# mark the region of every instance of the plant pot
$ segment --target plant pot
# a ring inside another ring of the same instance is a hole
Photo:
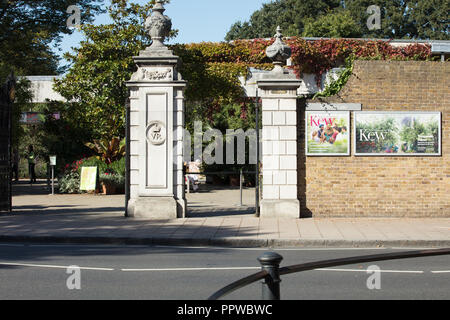
[[[102,188],[104,196],[105,195],[109,195],[116,194],[116,189],[117,189],[115,185],[110,184],[106,184],[102,183]]]

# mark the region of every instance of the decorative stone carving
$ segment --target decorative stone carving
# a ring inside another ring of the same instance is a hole
[[[132,75],[131,80],[134,81],[169,81],[173,80],[172,73],[172,69],[170,68],[154,69],[156,68],[142,68],[144,67],[140,68]]]
[[[153,14],[147,18],[144,25],[146,29],[151,37],[153,42],[149,49],[157,49],[161,47],[165,47],[164,42],[165,38],[168,37],[171,30],[172,24],[171,19],[163,14],[165,10],[162,0],[157,0],[153,8]]]
[[[153,121],[148,125],[147,130],[147,138],[150,143],[154,145],[161,145],[165,143],[166,139],[166,132],[164,123],[160,121]]]
[[[282,35],[280,26],[277,27],[277,32],[274,37],[275,37],[275,42],[270,46],[266,50],[266,55],[272,60],[275,67],[272,72],[277,73],[284,73],[282,66],[285,65],[287,59],[291,58],[292,50],[289,46],[284,43],[282,39],[283,35]]]

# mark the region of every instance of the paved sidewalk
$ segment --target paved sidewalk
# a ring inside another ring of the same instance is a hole
[[[344,247],[373,247],[377,246],[394,247],[450,247],[450,218],[314,218],[293,220],[287,219],[260,219],[253,216],[250,206],[238,207],[229,198],[228,190],[209,191],[204,194],[193,194],[188,196],[194,208],[187,219],[151,221],[123,218],[124,196],[78,195],[50,195],[39,186],[33,186],[35,192],[24,185],[18,185],[13,200],[14,214],[0,214],[0,241],[18,241],[78,243],[132,244],[237,246],[248,247],[321,247],[325,246]],[[251,190],[247,190],[245,200],[249,202],[252,195]],[[228,202],[228,207],[223,206]]]

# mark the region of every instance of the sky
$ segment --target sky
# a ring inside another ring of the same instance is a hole
[[[224,40],[226,34],[232,25],[237,21],[248,21],[253,12],[261,8],[262,4],[271,2],[271,0],[171,0],[171,2],[165,6],[166,10],[164,14],[168,16],[172,19],[172,28],[179,30],[178,36],[168,43],[195,43],[205,41],[219,42]],[[82,39],[82,35],[77,30],[71,35],[65,36],[57,54],[61,56],[72,47],[77,47]],[[96,17],[95,24],[103,24],[111,22],[107,14]],[[135,3],[145,4],[147,0],[134,0]],[[64,59],[60,63],[65,64]],[[106,0],[106,5],[110,2]]]

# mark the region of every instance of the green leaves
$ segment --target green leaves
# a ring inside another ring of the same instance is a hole
[[[361,36],[362,32],[361,27],[353,18],[349,10],[334,10],[318,17],[305,20],[306,21],[302,36],[307,37],[317,37],[340,38],[355,38]]]
[[[86,24],[82,26],[82,31],[87,36],[75,53],[66,57],[73,63],[65,78],[57,82],[55,87],[70,103],[64,118],[71,122],[71,127],[84,131],[90,139],[84,141],[104,140],[111,142],[114,137],[124,138],[125,102],[129,95],[125,83],[136,69],[133,58],[152,42],[143,27],[143,17],[148,16],[152,2],[145,6],[131,4],[124,0],[113,0],[110,12],[114,24],[97,26]],[[248,41],[240,40],[230,43],[175,44],[170,48],[183,60],[179,70],[188,84],[185,94],[187,101],[187,109],[186,118],[188,126],[196,119],[208,120],[210,125],[216,128],[232,128],[239,125],[245,128],[252,125],[247,121],[252,117],[249,99],[243,98],[244,94],[238,76],[247,76],[250,67],[269,70],[274,67],[265,54],[265,50],[274,40],[256,39]],[[302,73],[316,73],[318,84],[324,73],[332,68],[341,66],[349,59],[410,59],[423,60],[430,59],[430,47],[418,44],[402,48],[394,48],[386,41],[366,41],[351,39],[339,39],[308,41],[298,37],[293,37],[285,41],[292,47],[292,68],[299,78]],[[294,13],[299,12],[305,15],[320,13],[321,18],[316,20],[302,21],[301,28],[322,28],[331,35],[344,34],[349,35],[355,26],[349,10],[330,11],[339,7],[340,1],[286,1],[271,2],[268,7],[281,6],[279,11],[289,16],[288,27],[301,26]],[[352,63],[347,61],[346,68],[339,79],[327,89],[326,94],[334,94],[342,88],[351,74]],[[273,35],[275,29],[265,23],[269,37]],[[286,12],[292,7],[294,12]],[[270,20],[265,20],[269,24],[274,22]],[[255,15],[255,21],[261,18]],[[326,15],[327,11],[334,14]]]
[[[345,1],[333,0],[278,0],[264,5],[260,10],[255,11],[248,22],[239,21],[232,25],[225,38],[227,41],[237,39],[265,38],[272,37],[278,24],[282,27],[286,36],[304,35],[310,37],[341,37],[394,39],[425,39],[446,40],[450,39],[448,11],[450,4],[449,0],[349,0]],[[375,30],[368,30],[367,25],[368,15],[367,8],[372,5],[380,6],[381,12],[381,29]]]
[[[70,16],[66,11],[69,6],[74,4],[73,0],[51,0],[15,1],[9,0],[0,2],[0,42],[0,60],[14,67],[24,70],[26,75],[52,75],[59,72],[58,63],[58,58],[55,53],[51,50],[51,46],[60,43],[63,34],[69,34],[73,31],[68,28],[66,21]],[[94,15],[102,11],[99,5],[104,1],[102,0],[78,0],[76,4],[81,10],[83,14],[81,15],[82,23],[90,22]]]
[[[150,9],[153,1],[144,6],[129,3],[124,0],[113,0],[109,12],[113,20],[112,24],[96,26],[89,24],[84,24],[81,29],[87,40],[82,42],[80,48],[75,49],[75,54],[69,54],[65,57],[73,64],[63,80],[56,81],[55,89],[71,103],[71,108],[67,109],[68,118],[73,119],[73,125],[79,127],[88,132],[92,139],[105,139],[110,140],[115,136],[124,137],[125,103],[128,96],[128,90],[125,84],[136,69],[133,59],[142,50],[151,43],[151,39],[144,29],[143,24],[143,17],[147,17],[150,13]]]
[[[238,76],[246,76],[250,67],[269,70],[274,67],[265,54],[265,50],[274,40],[255,39],[253,40],[238,40],[231,43],[203,43],[172,46],[174,53],[181,57],[183,63],[180,71],[188,83],[186,94],[188,102],[187,123],[197,119],[208,120],[213,127],[221,128],[223,123],[232,124],[240,121],[241,116],[246,114],[244,106],[242,86],[238,80]],[[331,83],[320,96],[327,96],[337,94],[346,83],[352,73],[354,59],[431,60],[430,46],[419,44],[412,45],[405,47],[392,47],[388,41],[369,41],[349,39],[324,39],[316,41],[306,41],[301,38],[293,37],[286,40],[287,44],[292,48],[292,68],[299,78],[302,73],[316,73],[318,86],[323,75],[332,68],[345,66],[339,78]],[[228,109],[228,105],[242,106],[240,111]]]
[[[278,25],[282,27],[284,36],[298,36],[302,34],[304,27],[305,20],[309,18],[315,19],[319,16],[339,7],[341,1],[337,0],[280,0],[264,4],[260,10],[255,11],[248,22],[237,22],[231,27],[225,38],[228,41],[238,39],[268,38],[273,37]]]
[[[104,139],[94,140],[94,143],[85,143],[85,145],[99,154],[98,158],[108,165],[115,161],[119,160],[125,156],[126,148],[125,143],[126,145],[125,139],[120,140],[118,137],[115,137],[110,140]]]
[[[340,71],[337,79],[328,84],[322,92],[319,92],[314,95],[313,98],[314,99],[318,97],[326,97],[335,95],[340,92],[347,82],[350,77],[353,73],[353,63],[355,59],[355,55],[350,55],[346,60],[344,68]]]

